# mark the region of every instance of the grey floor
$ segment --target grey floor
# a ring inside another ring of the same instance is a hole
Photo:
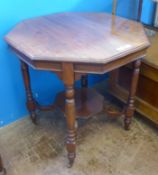
[[[66,167],[67,165],[66,151],[64,145],[66,129],[65,120],[61,112],[57,111],[51,112],[39,113],[39,123],[36,127],[32,124],[29,118],[25,118],[6,127],[0,129],[0,149],[8,174],[9,175],[84,175],[158,175],[158,133],[157,129],[138,118],[133,119],[132,127],[130,131],[124,131],[122,124],[122,118],[114,119],[107,117],[103,111],[88,121],[79,121],[79,125],[77,147],[77,157],[74,166],[70,169]]]

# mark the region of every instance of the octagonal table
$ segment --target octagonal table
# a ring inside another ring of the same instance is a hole
[[[104,98],[99,94],[93,90],[87,88],[86,74],[103,74],[125,65],[129,63],[133,62],[133,75],[131,78],[131,87],[129,91],[129,96],[126,107],[124,111],[125,119],[124,118],[125,129],[128,129],[134,112],[134,98],[136,90],[139,72],[139,68],[141,63],[141,59],[145,56],[149,43],[141,24],[130,20],[104,13],[58,13],[51,15],[33,18],[28,20],[25,20],[18,24],[16,26],[5,38],[6,41],[19,58],[20,58],[27,98],[27,106],[33,122],[36,122],[36,109],[53,109],[54,105],[47,107],[42,107],[36,103],[32,95],[29,77],[28,66],[29,65],[35,69],[52,71],[56,73],[65,85],[65,92],[58,95],[57,96],[55,104],[60,106],[62,110],[66,112],[67,128],[68,131],[66,144],[70,166],[73,164],[76,153],[76,134],[75,119],[78,117],[82,117],[86,118],[91,116],[102,110],[102,106]],[[75,90],[74,85],[75,80],[80,79],[82,76],[82,86],[83,88]]]

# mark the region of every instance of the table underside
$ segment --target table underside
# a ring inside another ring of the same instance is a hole
[[[75,89],[75,106],[76,118],[83,118],[85,119],[90,117],[102,111],[104,98],[103,96],[93,89],[87,88],[83,88],[79,89]],[[146,52],[146,48],[137,52],[131,54],[122,58],[106,64],[99,64],[77,63],[69,63],[73,65],[74,77],[74,81],[76,80],[80,80],[82,76],[86,76],[88,73],[93,74],[103,74],[110,71],[134,61],[138,59],[143,58]],[[37,61],[33,61],[28,58],[24,55],[14,48],[11,47],[14,52],[19,56],[22,61],[36,69],[40,70],[44,70],[51,71],[58,75],[58,76],[64,83],[63,72],[63,62],[59,62]],[[47,106],[42,106],[36,102],[36,107],[33,107],[40,110],[53,110],[58,107],[65,113],[65,91],[60,93],[56,96],[55,103],[51,105]],[[110,115],[114,116],[118,116],[121,114],[111,111],[105,111]]]
[[[87,63],[77,62],[79,63],[67,62],[48,61],[42,60],[37,61],[31,59],[27,57],[16,49],[11,46],[10,45],[11,50],[15,52],[18,57],[24,62],[29,65],[33,68],[37,70],[41,70],[52,71],[56,73],[62,81],[63,65],[63,63],[72,63],[73,65],[73,70],[75,74],[75,80],[77,80],[81,78],[81,75],[86,74],[104,74],[108,72],[118,68],[136,60],[140,58],[145,58],[143,57],[147,54],[146,53],[147,48],[146,47],[143,49],[136,52],[130,54],[126,56],[119,58],[118,59],[113,61],[109,61],[108,63],[102,64],[91,63]]]
[[[82,118],[86,119],[102,111],[103,109],[103,105],[104,97],[96,91],[94,89],[86,88],[82,88],[80,89],[76,89],[75,92],[75,104],[76,114],[76,118]],[[65,92],[62,92],[58,94],[55,101],[55,103],[65,114]]]
[[[134,98],[136,90],[138,79],[139,73],[139,69],[141,62],[141,58],[143,58],[146,52],[146,49],[140,51],[139,52],[133,53],[120,59],[110,62],[106,64],[94,64],[82,63],[60,62],[49,62],[45,61],[33,62],[24,56],[17,53],[21,60],[21,65],[24,81],[26,91],[27,99],[27,107],[30,113],[30,117],[35,124],[37,120],[36,113],[36,109],[43,110],[52,110],[58,106],[65,113],[67,124],[68,133],[67,136],[66,145],[68,152],[69,165],[72,166],[76,155],[76,135],[75,120],[78,118],[82,118],[86,119],[92,116],[103,110],[103,105],[104,97],[97,92],[93,89],[90,89],[82,86],[82,89],[74,89],[74,82],[89,73],[100,74],[111,71],[129,63],[133,61],[133,72],[131,80],[131,86],[127,103],[127,105],[123,113],[125,117],[124,120],[124,125],[126,130],[129,130],[130,125],[134,111]],[[43,70],[48,70],[53,72],[57,74],[58,76],[63,82],[65,86],[65,92],[59,93],[56,97],[55,104],[48,106],[41,106],[37,103],[35,101],[32,94],[30,82],[29,71],[28,64],[36,69]]]

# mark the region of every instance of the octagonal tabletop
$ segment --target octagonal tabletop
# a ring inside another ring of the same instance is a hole
[[[35,18],[23,21],[16,26],[5,38],[8,44],[32,60],[37,60],[73,62],[94,63],[106,63],[143,49],[149,46],[148,40],[144,32],[143,26],[139,23],[119,17],[104,13],[75,13],[71,12],[69,13],[59,13]]]

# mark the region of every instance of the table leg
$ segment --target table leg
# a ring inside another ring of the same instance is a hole
[[[31,89],[30,83],[30,79],[28,65],[22,61],[21,62],[21,68],[24,82],[26,93],[27,101],[26,105],[27,103],[27,108],[30,114],[30,117],[34,124],[35,122],[36,124],[36,111],[35,113],[36,107],[36,102],[34,101]]]
[[[5,175],[6,173],[5,169],[4,169],[1,157],[0,155],[0,175]]]
[[[81,78],[81,87],[83,88],[87,88],[88,86],[88,76],[86,75],[82,75]]]
[[[131,82],[131,86],[130,88],[128,100],[126,110],[125,108],[125,113],[124,126],[127,131],[128,129],[129,131],[131,122],[135,109],[134,102],[138,82],[139,75],[140,69],[141,61],[140,59],[136,61],[133,64],[133,72]]]
[[[64,63],[63,66],[63,80],[65,85],[66,91],[65,95],[66,99],[66,111],[67,129],[68,134],[67,136],[66,145],[68,153],[69,165],[70,168],[73,164],[76,154],[76,133],[75,120],[76,118],[75,113],[75,109],[74,88],[74,76],[73,65],[70,63]]]

